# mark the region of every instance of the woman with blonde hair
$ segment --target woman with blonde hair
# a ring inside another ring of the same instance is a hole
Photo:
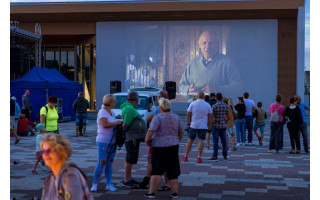
[[[92,193],[97,191],[98,183],[104,169],[106,180],[106,186],[105,190],[113,191],[117,190],[111,182],[112,172],[112,165],[113,161],[116,151],[116,138],[113,132],[113,128],[118,125],[122,124],[122,121],[116,121],[115,117],[115,113],[110,110],[115,107],[116,103],[115,97],[111,94],[108,94],[103,97],[103,107],[99,110],[97,118],[97,125],[98,127],[96,141],[98,153],[98,161],[94,173],[94,180],[91,189]]]
[[[178,177],[180,173],[179,154],[178,156],[179,148],[179,142],[183,138],[184,130],[182,122],[178,115],[171,112],[171,104],[169,100],[161,98],[159,102],[160,113],[154,116],[151,122],[149,129],[145,138],[145,142],[148,146],[152,146],[152,154],[151,158],[152,168],[150,184],[149,191],[144,195],[146,198],[153,199],[155,198],[155,193],[158,189],[162,174],[165,172],[170,184],[171,188],[171,193],[170,197],[176,199],[178,198]]]
[[[46,165],[51,168],[52,172],[44,181],[44,187],[42,193],[42,199],[54,199],[58,200],[62,199],[75,200],[92,200],[93,198],[88,188],[85,173],[74,164],[72,163],[66,163],[66,160],[71,156],[72,152],[69,142],[64,135],[51,133],[46,133],[41,138],[40,147],[43,159]]]

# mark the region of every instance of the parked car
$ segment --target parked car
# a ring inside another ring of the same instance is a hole
[[[122,119],[122,112],[120,108],[120,107],[123,103],[127,101],[128,92],[132,91],[136,91],[139,95],[137,109],[139,113],[144,120],[146,120],[146,118],[149,114],[151,112],[158,106],[158,93],[162,90],[158,88],[144,87],[138,87],[140,88],[135,88],[131,89],[127,92],[114,93],[113,95],[114,95],[116,99],[116,103],[115,108],[111,110],[115,113],[117,121]]]

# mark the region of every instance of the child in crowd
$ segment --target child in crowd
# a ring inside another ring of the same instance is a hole
[[[40,161],[41,162],[43,160],[41,151],[40,150],[40,146],[41,138],[45,132],[45,124],[41,123],[38,123],[36,126],[36,128],[39,132],[37,136],[36,137],[36,160],[33,167],[32,174],[38,174],[38,171],[36,169]]]
[[[25,119],[25,114],[20,114],[20,117],[17,123],[17,132],[19,136],[28,136],[28,125],[31,125],[33,127],[36,125],[30,121],[26,118]]]
[[[254,133],[257,137],[260,145],[262,145],[263,137],[264,137],[265,119],[267,119],[266,111],[262,108],[262,104],[263,103],[259,102],[257,104],[258,109],[255,110],[254,116],[256,119],[255,124],[253,129]],[[260,130],[261,136],[258,135],[257,131],[260,127]]]

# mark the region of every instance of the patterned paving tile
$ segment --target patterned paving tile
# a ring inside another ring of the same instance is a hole
[[[259,146],[254,135],[254,144],[249,146],[238,147],[237,151],[228,151],[229,160],[225,163],[219,149],[218,162],[209,161],[213,152],[211,140],[211,149],[204,149],[202,157],[203,163],[196,163],[197,151],[197,141],[194,141],[188,162],[180,162],[181,174],[179,177],[179,198],[184,200],[219,199],[229,200],[234,199],[238,200],[265,199],[284,199],[289,200],[306,199],[310,198],[310,154],[293,155],[288,153],[290,149],[289,135],[286,127],[284,127],[284,149],[279,154],[271,153],[267,153],[270,130],[268,122],[267,123],[263,146]],[[31,172],[35,157],[35,136],[22,137],[19,144],[10,146],[10,197],[15,196],[18,200],[30,199],[34,196],[41,197],[41,191],[44,179],[48,175],[47,170],[38,168],[39,175],[32,175]],[[75,131],[75,122],[70,122],[58,124],[62,134],[66,135],[70,141],[73,151],[70,161],[75,163],[86,172],[88,185],[91,186],[93,179],[93,174],[97,161],[97,152],[95,140],[96,134],[96,120],[90,120],[87,128],[89,137],[74,137]],[[92,194],[97,199],[112,199],[116,200],[129,199],[144,199],[143,194],[148,190],[134,190],[124,187],[120,183],[124,175],[124,171],[125,149],[123,148],[117,151],[113,166],[113,176],[112,183],[118,188],[118,192],[108,192],[104,191],[105,183],[104,175],[98,186],[98,192]],[[147,165],[147,157],[148,147],[142,142],[138,162],[133,168],[132,174],[135,179],[142,180],[144,176]],[[187,140],[189,139],[186,132],[180,144],[179,155],[180,161],[184,153]],[[169,192],[156,192],[157,199],[168,199]],[[13,164],[13,160],[20,160],[18,165]],[[11,145],[15,139],[11,138]],[[185,116],[182,117],[185,123]]]

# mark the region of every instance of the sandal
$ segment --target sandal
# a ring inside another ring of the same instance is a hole
[[[164,186],[166,185],[162,186],[157,190],[160,191],[169,191],[172,189],[168,186]]]
[[[34,170],[32,170],[32,174],[38,174],[38,171]]]

